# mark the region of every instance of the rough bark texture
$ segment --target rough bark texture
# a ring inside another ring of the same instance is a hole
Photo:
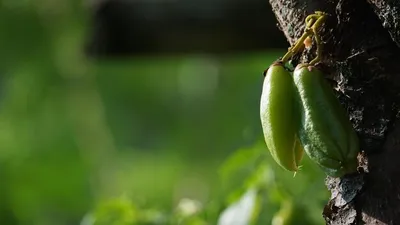
[[[400,33],[399,2],[394,0],[354,0],[350,1],[338,0],[323,1],[311,0],[269,0],[272,8],[278,20],[279,26],[291,45],[303,34],[305,16],[316,11],[323,11],[330,14],[322,32],[324,45],[322,65],[327,74],[327,78],[335,80],[339,98],[348,111],[351,119],[360,139],[362,153],[359,157],[360,165],[358,174],[350,175],[340,178],[327,178],[326,183],[332,194],[330,200],[322,212],[327,224],[400,224],[400,167],[398,163],[400,159],[400,121],[398,123],[400,102],[400,60],[399,53]]]
[[[388,0],[384,1],[380,0],[368,0],[373,7],[373,8],[375,12],[379,17],[382,22],[382,26],[386,28],[389,32],[393,40],[393,42],[394,40],[399,47],[400,45],[400,1],[396,0]]]

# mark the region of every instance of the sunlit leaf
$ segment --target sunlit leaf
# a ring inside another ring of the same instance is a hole
[[[256,168],[258,162],[262,155],[262,151],[256,145],[256,147],[244,149],[240,149],[234,152],[229,158],[225,160],[219,171],[223,182],[230,180],[232,178],[236,178],[240,177],[244,178],[252,174]]]
[[[138,220],[139,215],[139,211],[129,198],[123,196],[118,198],[105,200],[100,202],[92,213],[85,216],[81,222],[81,225],[131,225],[135,224]]]
[[[252,219],[253,213],[253,212],[256,207],[257,190],[255,189],[249,189],[242,197],[239,201],[231,205],[221,213],[221,214],[218,221],[218,225],[233,225],[231,224],[240,225],[249,225]]]

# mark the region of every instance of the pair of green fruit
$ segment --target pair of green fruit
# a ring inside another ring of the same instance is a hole
[[[290,171],[298,171],[304,152],[317,164],[321,167],[326,174],[335,177],[339,177],[345,174],[355,172],[357,168],[357,155],[359,151],[359,144],[357,135],[350,121],[346,112],[334,94],[333,90],[326,81],[321,71],[310,64],[298,64],[292,75],[285,67],[281,61],[277,61],[268,68],[265,75],[261,99],[260,112],[262,126],[266,144],[274,160],[282,167]]]

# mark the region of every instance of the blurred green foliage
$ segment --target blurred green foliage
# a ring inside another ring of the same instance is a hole
[[[272,160],[264,144],[259,119],[259,99],[262,82],[262,71],[274,60],[281,55],[283,51],[218,55],[174,55],[133,57],[129,59],[96,60],[86,58],[82,51],[88,27],[88,10],[78,1],[2,1],[0,10],[0,92],[1,101],[0,122],[0,224],[43,225],[81,224],[86,225],[171,224],[200,225],[211,224],[248,224],[308,224],[322,224],[321,212],[328,195],[323,183],[324,174],[305,158],[303,169],[296,176],[279,168]]]

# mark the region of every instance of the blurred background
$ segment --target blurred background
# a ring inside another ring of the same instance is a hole
[[[263,79],[262,72],[275,60],[284,54],[288,45],[266,0],[89,0],[85,1],[29,0],[0,0],[0,225],[84,225],[183,224],[187,225],[308,224],[323,224],[322,210],[329,196],[324,183],[324,174],[304,157],[302,170],[295,175],[279,168],[271,158],[264,143],[259,117],[259,101]]]

